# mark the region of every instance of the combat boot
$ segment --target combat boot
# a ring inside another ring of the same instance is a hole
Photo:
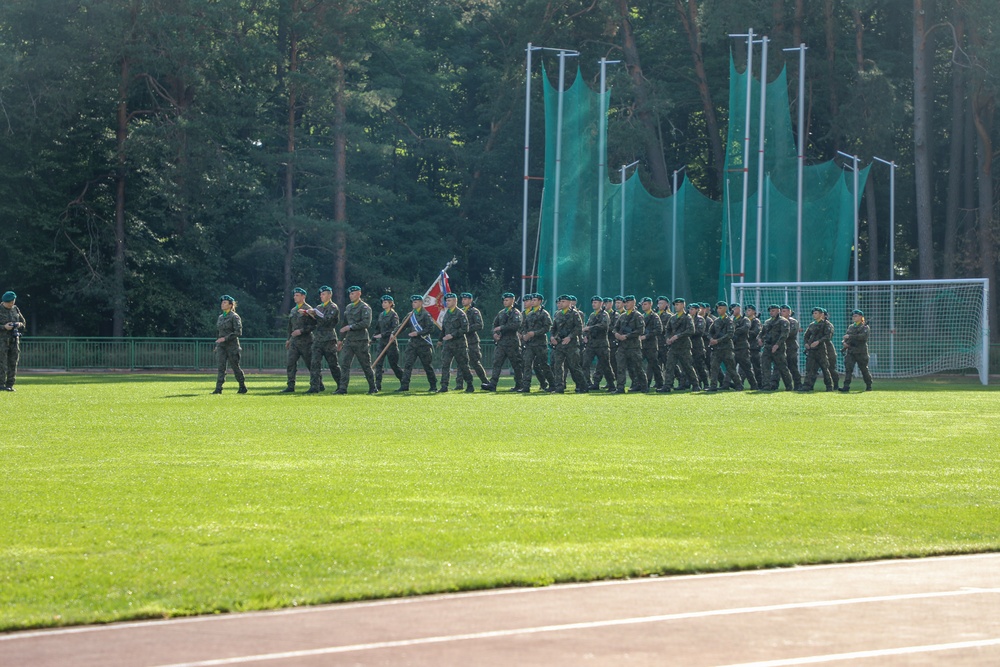
[[[247,387],[245,383],[241,382],[239,385],[239,388],[237,392],[239,394],[245,394],[248,392]]]
[[[279,393],[294,393],[295,391],[295,384],[294,382],[292,383],[288,383],[285,389],[284,389]]]
[[[474,387],[471,383],[464,389],[464,393],[474,393],[475,391]]]
[[[223,386],[221,383],[218,383],[215,388],[212,394],[222,394]]]

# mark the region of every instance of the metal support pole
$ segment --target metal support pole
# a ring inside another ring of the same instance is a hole
[[[607,136],[607,119],[606,112],[602,105],[607,90],[606,75],[606,65],[611,64],[616,64],[622,61],[610,61],[603,58],[600,61],[600,102],[602,106],[600,116],[599,139],[599,161],[597,177],[598,181],[597,237],[597,274],[596,278],[597,294],[603,295],[603,287],[602,274],[604,262],[603,257],[604,206],[604,185],[607,178],[606,168]]]
[[[746,238],[748,206],[748,159],[750,139],[750,131],[749,127],[751,119],[753,47],[754,30],[750,28],[747,34],[731,34],[730,37],[743,37],[747,38],[746,99],[746,107],[744,131],[744,144],[742,157],[743,167],[743,193],[742,206],[740,272],[744,281],[746,279],[745,272]]]
[[[671,296],[676,298],[677,292],[676,286],[677,264],[677,243],[678,199],[679,195],[678,174],[686,170],[685,166],[673,172],[672,216],[672,242],[671,246],[672,256],[672,263]]]
[[[527,291],[527,265],[528,243],[527,237],[528,229],[529,201],[529,184],[530,130],[532,53],[539,47],[533,47],[530,41],[527,45],[526,73],[524,155],[523,190],[522,235],[522,264],[521,293],[522,297]]]
[[[799,51],[798,121],[798,155],[797,176],[798,180],[797,191],[797,263],[796,282],[802,282],[802,249],[803,225],[804,175],[805,145],[805,52],[807,48],[803,42],[798,47],[785,49],[783,51]]]
[[[760,40],[762,47],[760,109],[758,147],[758,175],[757,198],[757,233],[756,245],[757,249],[755,269],[757,282],[761,280],[761,235],[763,223],[763,214],[765,178],[764,179],[766,115],[767,68],[769,39],[765,36]],[[745,273],[743,280],[746,280]]]
[[[890,167],[890,224],[889,243],[890,319],[889,327],[890,339],[890,373],[894,375],[895,352],[894,348],[895,336],[895,293],[894,241],[895,215],[895,177],[897,164],[893,161],[888,161],[873,155],[873,159]]]
[[[853,270],[854,282],[857,283],[859,279],[859,202],[858,198],[859,176],[859,156],[853,155],[838,151],[838,154],[852,160],[853,178],[852,205],[854,217],[854,253]],[[856,310],[858,307],[858,293],[856,287],[853,294],[855,294],[854,305]]]

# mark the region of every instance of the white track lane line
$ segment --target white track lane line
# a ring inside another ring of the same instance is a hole
[[[364,651],[504,637],[662,622],[799,609],[811,609],[880,602],[907,601],[994,593],[1000,593],[1000,589],[982,589],[970,588],[952,591],[857,598],[714,610],[699,612],[690,612],[589,622],[519,628],[515,629],[429,637],[413,639],[327,647],[314,649],[255,655],[162,665],[157,667],[212,667]]]
[[[857,660],[923,653],[949,651],[996,646],[1000,646],[1000,638],[942,644],[904,647],[897,648],[815,656],[726,665],[721,667],[789,667],[799,665],[808,665],[847,660]]]
[[[231,612],[140,621],[124,621],[104,624],[0,633],[0,642],[38,637],[113,631],[155,626],[226,621],[233,621],[241,616],[266,617],[329,612],[361,607],[404,605],[431,602],[442,600],[524,594],[557,593],[562,590],[609,586],[667,584],[702,579],[798,573],[819,570],[927,564],[932,561],[982,559],[997,559],[1000,553],[984,553],[868,561],[797,566],[686,575],[682,574],[630,579],[620,579],[575,583],[561,583],[548,586],[503,588],[453,593],[417,595],[399,598],[323,604],[264,611]]]

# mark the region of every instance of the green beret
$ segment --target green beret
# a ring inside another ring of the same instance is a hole
[[[561,294],[557,297],[557,301],[566,300],[570,300],[570,295],[566,294]]]
[[[779,308],[784,309],[791,310],[791,308],[790,306],[786,304],[782,304]]]
[[[463,298],[474,299],[474,297],[472,293],[466,292],[462,292],[459,297]]]
[[[356,285],[354,285],[349,287],[347,291],[350,293],[350,292],[361,291],[361,287]]]
[[[687,305],[687,310],[694,310],[699,308],[700,304],[696,302],[692,302],[692,303]]]
[[[672,303],[676,305],[677,304],[679,303],[686,304],[686,300],[683,298],[678,297],[674,299]]]
[[[823,312],[823,308],[816,306],[818,307],[814,307],[811,312],[813,313],[817,313],[817,312],[822,314]]]
[[[741,304],[735,302],[728,305],[730,309],[741,308]]]
[[[602,301],[602,303],[612,303],[613,301],[614,300],[610,297],[604,297]]]
[[[292,289],[293,294],[299,294],[306,295],[307,293],[305,289],[298,287],[296,287]]]
[[[503,299],[509,298],[516,299],[516,296],[511,292],[506,292],[501,295]]]
[[[223,301],[235,302],[235,300],[231,295],[225,294],[227,295],[222,295],[220,298],[220,302]],[[3,299],[4,301],[8,301],[7,296],[8,294],[12,294],[14,293],[12,293],[5,294]]]
[[[614,301],[624,301],[625,299],[625,297],[621,295],[615,295],[614,297]]]
[[[640,302],[641,303],[645,303],[647,302],[651,304],[653,303],[653,299],[652,298],[647,296],[648,297],[643,297]]]
[[[603,298],[602,297],[598,295],[594,295],[591,300],[592,302],[595,301],[599,301],[603,302]]]
[[[780,308],[779,306],[775,304],[772,304],[767,307],[768,310],[774,309],[778,309]]]
[[[723,300],[719,300],[715,305],[716,308],[720,307],[727,307],[728,309],[728,303]]]
[[[863,317],[864,317],[864,313],[860,309],[856,309],[852,311],[852,315],[859,315]]]
[[[3,294],[2,299],[3,302],[10,302],[16,300],[16,294],[12,291],[8,291]]]
[[[664,296],[661,295],[656,297],[657,302],[662,301],[668,303],[670,303],[670,299],[668,297]]]
[[[569,300],[575,302],[579,301],[575,294],[574,296],[573,294],[569,295]]]
[[[747,304],[745,308],[745,310],[752,310],[755,312],[757,312],[756,306],[752,304]]]
[[[319,292],[324,292],[324,291],[333,293],[333,289],[330,286],[326,285],[319,287]]]
[[[413,301],[419,301],[423,302],[423,296],[421,295],[416,294],[412,295],[410,300]]]
[[[457,298],[457,297],[456,293],[450,292],[447,293],[443,295],[445,299],[452,298]]]
[[[637,298],[633,295],[626,295],[623,300],[626,302],[632,301],[633,303],[636,299]]]
[[[381,301],[386,302],[384,301],[394,302],[394,298],[390,295],[386,294],[381,296]]]

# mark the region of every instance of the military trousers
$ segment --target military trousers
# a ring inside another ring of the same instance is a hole
[[[847,349],[844,355],[845,371],[843,381],[843,386],[845,389],[849,387],[853,377],[855,367],[856,365],[865,383],[866,387],[871,387],[872,383],[872,377],[868,368],[869,360],[869,356],[868,352],[854,351]]]
[[[710,387],[716,388],[721,374],[721,369],[725,368],[725,377],[733,388],[742,388],[742,383],[737,372],[737,363],[734,349],[730,347],[717,347],[712,350],[710,380]]]
[[[599,385],[602,378],[606,378],[609,386],[615,386],[615,373],[611,365],[610,350],[609,346],[591,346],[589,343],[583,356],[582,367],[589,386]],[[591,381],[591,368],[596,358],[597,363],[592,383]]]
[[[483,354],[480,342],[477,340],[474,342],[469,342],[468,346],[469,368],[471,372],[477,376],[482,383],[488,383],[488,378],[484,367],[482,363]]]
[[[11,387],[15,384],[16,375],[20,352],[19,347],[19,337],[15,337],[11,335],[0,334],[0,377],[4,382],[4,386]]]
[[[837,353],[832,341],[826,341],[825,344],[829,370],[832,377],[834,388],[838,387],[840,380],[840,375],[837,369]]]
[[[787,358],[784,343],[779,344],[777,351],[772,351],[773,345],[765,343],[762,349],[761,362],[762,372],[768,379],[766,385],[761,381],[761,388],[775,390],[779,388],[779,378],[784,384],[787,391],[794,388],[793,379],[787,367]]]
[[[405,349],[403,356],[402,377],[400,381],[401,388],[408,390],[415,362],[419,359],[429,382],[431,390],[435,390],[437,386],[437,377],[433,365],[433,349],[430,343],[414,337],[410,339]]]
[[[759,387],[762,387],[767,384],[767,380],[762,376],[761,367],[761,348],[757,347],[754,345],[749,348],[750,363]]]
[[[566,389],[566,370],[572,377],[577,390],[588,388],[588,384],[582,370],[579,345],[574,341],[569,344],[556,344],[553,349],[553,375],[555,379],[554,389]]]
[[[751,389],[758,389],[758,381],[753,367],[749,348],[739,348],[734,350],[735,359],[738,373],[741,379],[740,386],[742,387],[744,380],[748,383]]]
[[[463,337],[459,339],[454,339],[443,343],[441,359],[442,366],[441,377],[442,388],[449,387],[451,364],[454,359],[457,369],[456,376],[471,387],[473,382],[472,376],[469,365],[469,351],[467,343]]]
[[[386,352],[375,366],[374,372],[377,386],[381,387],[385,364],[388,363],[398,381],[402,379],[402,369],[399,363],[400,356],[397,342],[393,340],[390,344],[387,338],[379,339],[377,353],[376,357],[384,351]],[[387,333],[382,336],[388,336]]]
[[[369,341],[365,338],[343,340],[340,362],[340,381],[338,389],[346,391],[349,385],[351,369],[354,359],[357,359],[369,385],[369,390],[376,388]]]
[[[642,351],[639,345],[620,345],[616,353],[618,365],[618,371],[616,377],[618,390],[624,392],[628,377],[632,377],[632,390],[643,392],[647,390],[646,377],[642,369]]]
[[[686,345],[684,346],[678,345],[676,342],[668,347],[668,357],[667,370],[665,380],[665,387],[672,388],[674,381],[675,369],[679,369],[682,377],[687,379],[688,383],[694,388],[700,389],[701,385],[697,374],[694,368],[692,353],[692,348]]]
[[[646,365],[645,376],[645,384],[647,388],[654,382],[657,388],[662,387],[664,380],[659,358],[659,348],[656,340],[652,341],[647,340],[642,343],[642,358]]]
[[[547,345],[541,343],[529,343],[523,347],[522,356],[522,389],[530,389],[533,370],[543,387],[555,387],[554,377],[548,362],[548,354]]]
[[[786,364],[796,387],[800,386],[802,378],[800,371],[799,354],[799,346],[797,342],[793,345],[786,344]]]
[[[829,362],[826,349],[822,346],[815,348],[808,348],[806,352],[806,372],[803,384],[804,389],[813,389],[819,370],[823,371],[824,383],[827,388],[833,388],[832,376],[829,369]]]
[[[215,348],[215,352],[217,360],[217,387],[222,387],[224,383],[227,370],[227,367],[231,368],[236,379],[241,386],[245,383],[245,375],[240,365],[241,359],[241,349],[238,342],[217,344]]]
[[[522,351],[519,344],[515,339],[513,342],[504,342],[502,339],[496,346],[494,355],[492,373],[490,380],[490,384],[495,387],[499,382],[503,366],[505,362],[510,364],[515,383],[515,387],[520,387],[522,380]]]
[[[694,345],[691,349],[692,366],[701,386],[708,386],[709,380],[709,369],[710,371],[709,359],[703,345]],[[678,364],[674,363],[674,373],[678,373],[680,369],[676,368]],[[681,383],[685,384],[685,380],[682,376]]]
[[[287,348],[286,363],[286,372],[287,382],[290,387],[294,387],[296,381],[296,377],[299,359],[302,359],[307,369],[311,369],[311,360],[312,338],[311,334],[306,334],[291,338]]]
[[[341,384],[341,371],[338,358],[337,340],[318,341],[314,339],[311,354],[310,379],[310,389],[322,390],[324,386],[322,380],[322,365],[325,358],[330,369],[331,377],[339,388]]]

